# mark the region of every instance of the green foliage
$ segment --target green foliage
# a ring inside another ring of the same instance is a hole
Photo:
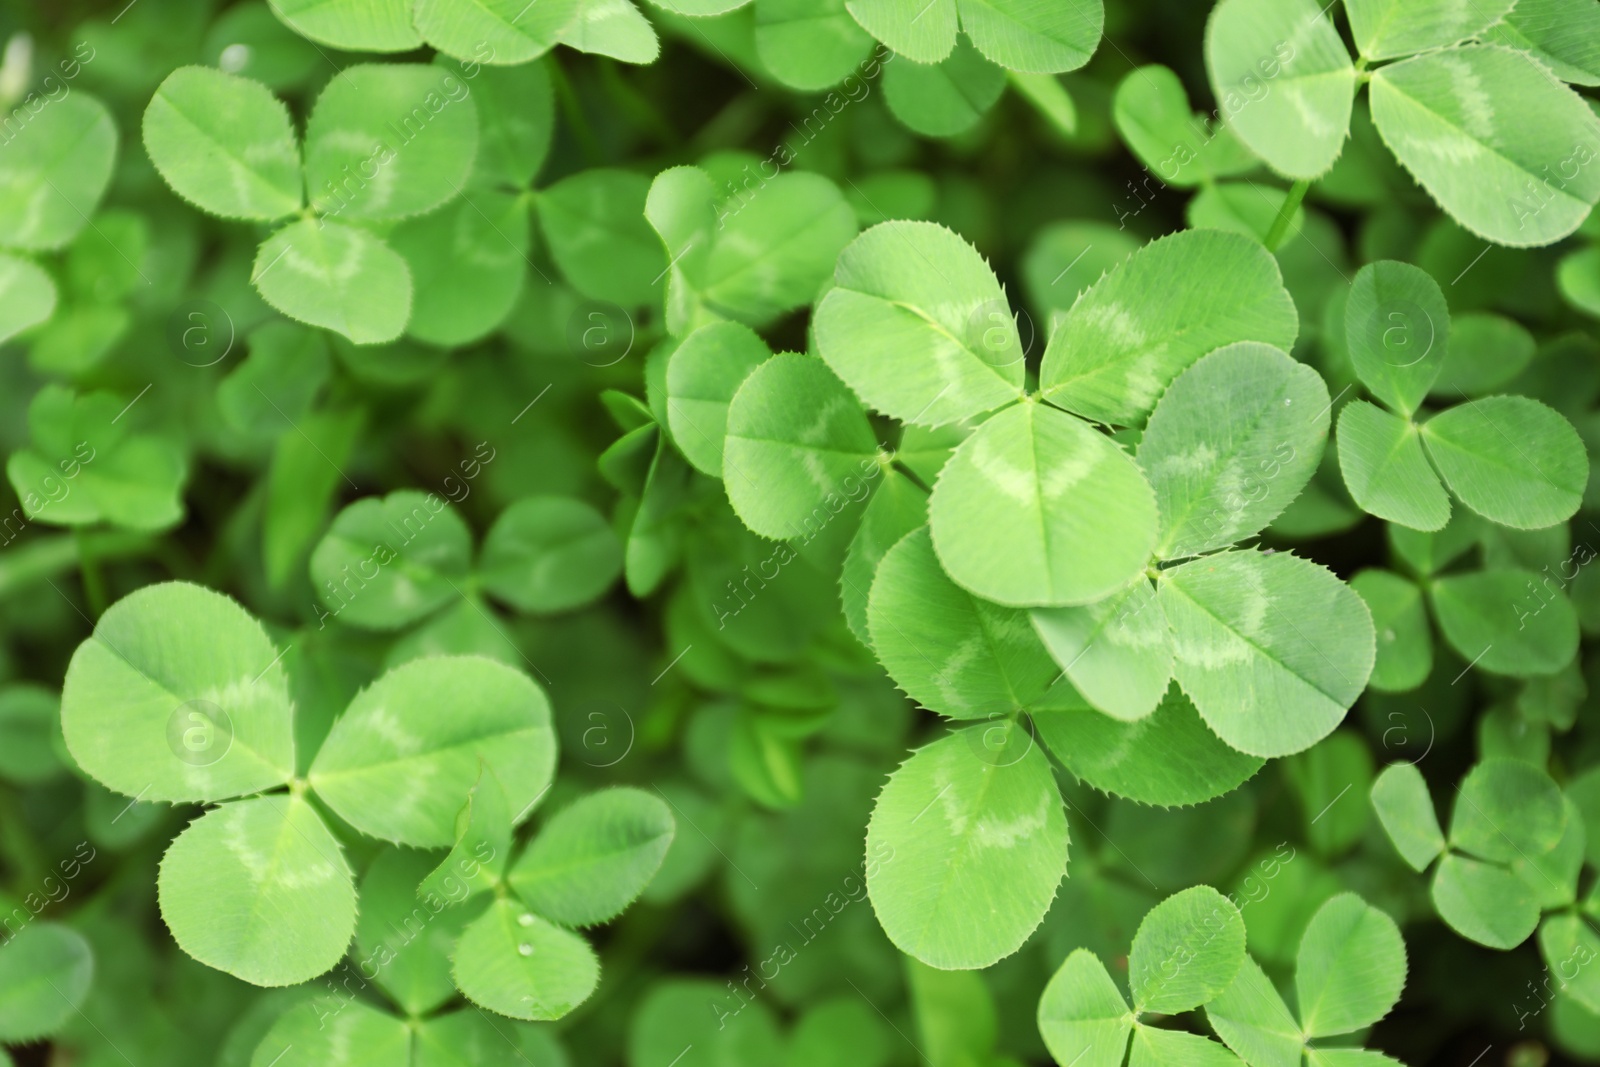
[[[1176,1014],[1193,1009],[1213,999],[1231,985],[1244,956],[1244,925],[1235,906],[1211,887],[1199,886],[1168,898],[1147,914],[1134,937],[1128,959],[1130,989],[1136,1013]]]
[[[1387,1014],[1399,998],[1406,971],[1405,950],[1394,921],[1350,892],[1336,896],[1320,907],[1305,928],[1296,960],[1296,989],[1301,1021],[1297,1022],[1261,967],[1245,952],[1243,920],[1233,902],[1203,884],[1169,897],[1150,911],[1138,927],[1128,958],[1132,1010],[1098,957],[1084,948],[1070,954],[1053,976],[1038,1007],[1038,1027],[1056,1062],[1121,1065],[1131,1042],[1131,1063],[1271,1064],[1300,1062],[1305,1041],[1359,1030]],[[1143,1015],[1183,1013],[1201,1006],[1223,1045],[1196,1034],[1155,1028]]]
[[[940,560],[957,583],[992,601],[1019,606],[1091,604],[1131,583],[1152,556],[1158,523],[1157,502],[1141,469],[1113,441],[1084,422],[1047,405],[1031,402],[1014,406],[985,420],[960,446],[942,470],[929,502],[930,527]],[[1015,514],[1018,522],[996,529],[989,517],[999,513]]]
[[[1248,957],[1233,985],[1206,1007],[1207,1017],[1225,1043],[1249,1063],[1276,1062],[1286,1055],[1293,1063],[1305,1049],[1309,1062],[1316,1061],[1317,1051],[1304,1046],[1306,1041],[1358,1031],[1387,1015],[1398,1000],[1406,977],[1406,950],[1393,919],[1351,892],[1329,898],[1313,915],[1301,939],[1295,962],[1298,1023],[1261,967]]]
[[[1101,0],[1076,0],[1060,5],[1040,5],[1010,0],[938,0],[921,9],[908,0],[852,0],[846,5],[853,17],[875,38],[917,63],[935,63],[945,58],[956,45],[958,25],[987,58],[1012,70],[1048,74],[1082,67],[1094,51],[1105,19]]]
[[[561,497],[525,497],[505,509],[486,534],[481,555],[474,566],[470,530],[450,504],[431,493],[399,490],[386,498],[363,498],[342,511],[310,555],[310,573],[319,598],[332,616],[363,630],[396,630],[436,615],[444,605],[464,599],[464,587],[477,582],[487,594],[532,614],[566,611],[593,601],[614,583],[621,568],[621,549],[615,533],[600,515],[583,502]]]
[[[1040,372],[1042,396],[1086,417],[1119,424],[1135,423],[1149,413],[1168,382],[1202,356],[1235,342],[1253,341],[1287,350],[1294,343],[1297,327],[1296,313],[1277,266],[1257,243],[1238,235],[1208,229],[1174,234],[1148,244],[1110,272],[1071,307],[1062,326],[1051,334]]]
[[[159,883],[162,915],[178,944],[192,957],[257,985],[276,986],[302,983],[330,969],[343,955],[355,924],[356,895],[351,871],[340,846],[311,805],[302,797],[292,795],[252,798],[217,808],[194,821],[173,841],[162,861]],[[301,918],[289,929],[280,929],[273,916],[293,914]]]
[[[187,67],[174,72],[161,84],[145,112],[143,134],[151,160],[174,191],[203,210],[227,218],[273,221],[298,211],[303,203],[300,155],[287,109],[260,83],[205,67]]]
[[[94,978],[94,956],[91,944],[73,929],[56,923],[42,922],[28,925],[6,939],[6,950],[0,956],[0,1039],[10,1043],[30,1042],[57,1032],[79,1011]]]
[[[117,127],[105,106],[92,97],[75,93],[35,117],[13,114],[11,120],[31,118],[13,135],[8,127],[6,143],[0,147],[0,214],[7,219],[6,234],[0,241],[7,248],[29,251],[52,250],[67,244],[81,233],[111,179],[118,142]]]
[[[832,286],[817,307],[815,330],[817,352],[850,388],[871,407],[910,424],[938,426],[966,419],[1021,397],[1023,381],[1023,356],[999,282],[977,252],[949,230],[926,223],[890,222],[869,229],[840,252]]]
[[[1068,833],[1064,815],[1050,783],[1048,762],[1020,731],[1013,731],[997,749],[987,748],[983,727],[968,727],[915,752],[894,774],[878,798],[868,830],[867,852],[892,856],[867,880],[873,907],[891,940],[917,958],[944,969],[983,967],[1015,951],[1035,928],[1053,896],[1066,868]],[[988,916],[982,927],[960,922],[957,917],[981,906]],[[930,893],[924,888],[933,872],[937,889]]]
[[[1426,784],[1413,766],[1396,763],[1379,776],[1372,789],[1372,803],[1391,841],[1410,867],[1420,873],[1438,859],[1431,885],[1432,902],[1440,917],[1463,937],[1494,949],[1512,949],[1527,939],[1539,924],[1543,900],[1555,906],[1572,903],[1578,867],[1561,857],[1569,852],[1576,861],[1578,838],[1570,834],[1568,824],[1574,810],[1545,771],[1517,758],[1486,758],[1471,769],[1458,787],[1447,836],[1442,834]],[[1558,927],[1547,939],[1552,946],[1575,935]],[[1570,879],[1574,887],[1563,894],[1555,878]]]
[[[594,793],[555,816],[518,861],[507,878],[519,896],[543,915],[568,926],[591,926],[615,917],[641,893],[662,862],[674,835],[674,820],[666,803],[656,796],[629,787]]]
[[[1225,0],[1214,8],[1206,32],[1206,64],[1222,115],[1248,147],[1277,172],[1296,179],[1313,179],[1327,172],[1338,157],[1348,131],[1356,72],[1327,12],[1310,0]]]
[[[1350,403],[1339,416],[1339,459],[1347,488],[1361,508],[1389,521],[1430,533],[1446,526],[1452,512],[1445,485],[1472,511],[1497,523],[1520,529],[1537,529],[1564,521],[1580,506],[1589,468],[1582,443],[1563,415],[1534,399],[1509,395],[1474,399],[1417,423],[1412,418],[1442,375],[1453,382],[1451,392],[1484,393],[1514,376],[1475,387],[1446,368],[1471,364],[1475,346],[1455,330],[1437,284],[1423,270],[1401,263],[1382,261],[1364,267],[1353,282],[1344,313],[1345,338],[1358,379],[1394,414],[1361,400]],[[1484,346],[1498,363],[1506,352],[1504,342]]]
[[[505,786],[513,823],[526,815],[552,778],[556,752],[547,700],[537,684],[520,672],[483,657],[429,657],[398,666],[356,696],[334,726],[310,767],[307,781],[337,814],[368,835],[421,848],[452,845],[456,811],[478,777],[480,759]],[[446,720],[436,710],[459,701],[466,705]]]
[[[117,425],[132,403],[108,392],[79,393],[57,384],[39,389],[28,406],[27,419],[33,447],[13,452],[7,461],[7,477],[23,511],[31,520],[76,527],[104,524],[136,530],[160,530],[174,525],[184,514],[180,491],[188,465],[180,448],[162,434],[134,432],[132,422]]]
[[[249,794],[286,783],[294,773],[293,707],[287,679],[271,640],[256,621],[231,598],[183,582],[150,586],[118,602],[102,616],[93,633],[74,653],[62,691],[61,722],[68,749],[81,769],[118,793],[164,801],[209,801]]]
[[[0,57],[0,434],[0,1063],[470,1067],[1033,1067],[1392,1067],[1496,1048],[1513,1063],[1600,1062],[1600,770],[1589,706],[1600,623],[1590,449],[1600,440],[1599,9],[1593,0],[1212,0],[164,0],[8,8]]]

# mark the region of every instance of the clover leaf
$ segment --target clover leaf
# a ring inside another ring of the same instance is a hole
[[[145,111],[143,130],[146,148],[162,177],[181,196],[207,212],[226,218],[272,221],[297,212],[304,202],[300,154],[287,108],[262,83],[205,67],[182,67],[164,80]]]
[[[72,659],[62,697],[62,728],[73,757],[92,778],[137,799],[201,802],[290,787],[225,804],[194,820],[172,843],[162,863],[159,881],[162,915],[182,948],[200,961],[259,985],[292,985],[320,975],[342,958],[356,924],[355,880],[340,843],[309,798],[313,794],[353,827],[377,837],[427,847],[452,846],[461,798],[470,796],[484,764],[509,785],[504,800],[520,822],[542,797],[555,767],[555,746],[547,701],[539,687],[522,673],[488,659],[470,656],[423,658],[398,667],[358,694],[324,739],[305,779],[295,777],[294,721],[282,659],[256,621],[228,598],[184,582],[148,586],[111,606]],[[285,930],[272,917],[292,913],[316,917]],[[458,709],[446,719],[438,714],[443,705]]]
[[[474,565],[471,532],[455,508],[435,494],[403,489],[386,497],[361,499],[341,511],[311,554],[310,570],[317,594],[331,615],[363,630],[397,630],[435,616],[445,605],[468,597],[473,586],[525,613],[550,613],[570,610],[596,600],[614,583],[621,567],[621,547],[613,530],[591,506],[571,498],[536,496],[517,500],[501,512],[485,535],[481,555]]]
[[[956,45],[958,25],[991,61],[1018,72],[1053,73],[1077,69],[1089,61],[1100,36],[1105,14],[1100,0],[1076,0],[1049,8],[1010,0],[938,0],[921,7],[909,0],[850,0],[846,7],[862,27],[893,50],[918,63],[929,64],[943,60]]]
[[[1555,784],[1542,770],[1518,759],[1492,758],[1475,765],[1458,787],[1448,838],[1441,830],[1425,783],[1414,765],[1394,763],[1376,778],[1371,791],[1372,803],[1385,830],[1406,863],[1420,873],[1437,860],[1430,895],[1441,918],[1464,937],[1492,948],[1511,949],[1528,938],[1539,923],[1542,897],[1553,883],[1549,873],[1532,866],[1557,849],[1566,835],[1570,809]],[[1577,869],[1573,866],[1570,877],[1575,891]]]
[[[611,920],[640,895],[661,864],[675,834],[675,822],[668,806],[660,797],[634,788],[618,787],[589,794],[552,817],[505,877],[515,893],[538,913],[566,926],[587,926]]]
[[[667,268],[651,284],[666,278],[667,329],[680,336],[705,322],[728,318],[755,327],[765,326],[782,314],[809,302],[826,279],[840,251],[858,233],[855,214],[836,185],[819,174],[786,170],[769,179],[762,173],[759,193],[719,194],[708,173],[699,167],[676,167],[659,173],[651,184],[644,214],[665,245]]]
[[[1346,0],[1346,9],[1361,61],[1354,65],[1326,10],[1310,0],[1225,0],[1212,11],[1206,30],[1206,63],[1221,114],[1243,142],[1275,171],[1298,181],[1291,197],[1297,202],[1311,182],[1330,172],[1346,141],[1357,87],[1368,82],[1371,119],[1385,146],[1442,207],[1466,229],[1496,244],[1523,247],[1550,244],[1575,230],[1600,198],[1600,179],[1587,165],[1600,132],[1600,120],[1551,68],[1583,84],[1591,78],[1579,53],[1569,63],[1543,50],[1544,42],[1558,50],[1536,8],[1515,20],[1504,0],[1464,10],[1442,1]],[[1508,115],[1540,113],[1539,124],[1508,120]]]
[[[73,92],[33,115],[19,111],[8,116],[6,141],[0,147],[0,219],[6,220],[0,246],[25,251],[53,250],[69,243],[82,231],[110,181],[118,143],[116,127],[106,106],[87,93]],[[21,128],[12,134],[13,122]]]
[[[1039,1002],[1036,1022],[1046,1045],[1058,1064],[1086,1063],[1106,1067],[1121,1067],[1132,1043],[1131,1064],[1194,1063],[1223,1065],[1239,1061],[1220,1046],[1198,1035],[1158,1029],[1141,1019],[1141,1015],[1181,1013],[1211,1001],[1226,990],[1248,960],[1245,955],[1244,926],[1236,906],[1215,890],[1202,884],[1169,897],[1147,913],[1135,934],[1128,961],[1132,1011],[1100,959],[1087,949],[1074,950],[1054,973]]]
[[[1166,384],[1202,356],[1234,342],[1254,341],[1288,351],[1298,332],[1298,319],[1276,264],[1257,242],[1238,234],[1204,229],[1184,231],[1150,242],[1105,275],[1070,308],[1060,328],[1051,333],[1039,374],[1042,398],[1091,419],[1125,425],[1147,417]]]
[[[12,453],[7,462],[7,475],[27,517],[55,525],[84,526],[102,523],[138,530],[158,530],[175,525],[185,513],[180,490],[188,471],[183,452],[165,436],[132,432],[133,418],[123,421],[138,396],[129,401],[107,392],[80,394],[64,386],[49,385],[37,391],[28,407],[28,419],[32,448]]]
[[[559,44],[633,63],[650,63],[660,51],[654,30],[629,0],[559,0],[537,6],[500,0],[271,0],[274,13],[295,31],[315,41],[352,51],[405,52],[426,44],[467,64],[527,64]]]
[[[1298,1022],[1266,974],[1255,961],[1247,956],[1232,986],[1206,1005],[1206,1017],[1226,1045],[1252,1066],[1298,1062],[1303,1054],[1311,1063],[1394,1063],[1377,1053],[1312,1046],[1309,1042],[1359,1031],[1384,1017],[1398,1002],[1406,974],[1406,951],[1397,927],[1389,916],[1348,891],[1328,899],[1313,915],[1300,940],[1295,969]]]
[[[356,897],[351,870],[339,843],[305,797],[276,795],[238,801],[212,810],[194,821],[171,843],[162,861],[158,883],[162,915],[179,946],[194,959],[258,985],[294,985],[331,969],[345,953],[355,924]],[[276,916],[297,915],[294,924],[282,924]]]
[[[89,993],[95,969],[94,949],[82,935],[68,926],[48,921],[34,921],[8,936],[0,956],[0,1039],[12,1044],[28,1043],[57,1032],[75,1016]]]
[[[1587,479],[1587,458],[1576,433],[1560,414],[1530,397],[1496,396],[1468,401],[1417,423],[1412,419],[1430,388],[1450,364],[1455,344],[1449,313],[1437,284],[1418,267],[1382,260],[1358,271],[1344,313],[1347,342],[1358,377],[1394,414],[1360,400],[1347,405],[1339,419],[1339,457],[1347,488],[1365,511],[1424,531],[1440,530],[1448,520],[1451,508],[1440,479],[1473,511],[1503,525],[1532,530],[1569,518],[1579,506]]]
[[[479,759],[487,763],[505,787],[514,822],[525,816],[554,773],[555,747],[547,701],[537,685],[519,671],[482,657],[435,657],[411,661],[391,671],[357,695],[324,742],[309,770],[308,782],[336,813],[369,836],[425,848],[452,845],[457,808],[477,780]],[[461,696],[470,696],[469,709],[441,719],[437,709],[454,704]]]
[[[948,735],[918,750],[892,776],[877,800],[867,832],[867,852],[877,855],[882,848],[893,858],[868,872],[867,885],[875,912],[891,940],[904,951],[936,967],[972,969],[985,966],[1017,950],[1039,924],[1064,873],[1067,859],[1068,828],[1046,759],[1020,730],[1012,730],[998,750],[986,747],[978,726]],[[987,919],[981,925],[958,918],[981,907]]]
[[[407,261],[379,236],[359,224],[392,221],[427,212],[460,195],[478,150],[479,122],[470,93],[454,75],[436,65],[357,65],[341,72],[319,98],[307,124],[303,173],[287,111],[263,84],[204,67],[181,67],[165,79],[144,113],[146,151],[170,187],[205,211],[226,217],[273,221],[308,209],[303,218],[282,227],[259,246],[251,279],[267,303],[294,319],[338,332],[359,344],[377,344],[398,338],[410,317],[413,285]]]

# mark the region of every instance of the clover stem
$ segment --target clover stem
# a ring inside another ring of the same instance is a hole
[[[1263,242],[1268,252],[1275,252],[1287,233],[1289,224],[1302,202],[1311,184],[1309,180],[1299,180],[1292,185],[1289,192]]]
[[[597,166],[604,160],[604,154],[598,141],[589,126],[576,93],[564,70],[552,54],[547,62],[556,96],[562,111],[565,115],[587,161],[592,166]]]
[[[19,890],[24,886],[38,884],[49,869],[28,829],[19,807],[17,797],[10,786],[0,786],[0,854],[15,871],[16,879],[12,887]],[[14,894],[20,901],[24,892],[18,891]]]
[[[79,569],[91,615],[98,619],[104,612],[107,606],[106,591],[98,560],[91,548],[85,533],[81,529],[74,532],[78,553]]]

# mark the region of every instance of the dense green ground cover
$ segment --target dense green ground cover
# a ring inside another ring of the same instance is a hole
[[[1215,6],[1124,0],[73,0],[0,9],[0,634],[0,1063],[71,1065],[681,1067],[1353,1067],[1600,1062],[1600,759],[1587,640],[1600,633],[1592,448],[1600,438],[1600,107],[1600,1],[1576,0],[1223,0]]]

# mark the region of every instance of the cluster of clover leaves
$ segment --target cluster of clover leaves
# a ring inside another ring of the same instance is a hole
[[[521,671],[484,656],[431,656],[404,662],[359,692],[321,737],[296,710],[284,658],[258,622],[226,596],[184,582],[146,586],[110,607],[72,658],[61,698],[61,721],[67,747],[82,770],[109,788],[137,800],[213,805],[174,839],[160,865],[160,911],[179,946],[195,959],[260,986],[308,982],[341,964],[355,936],[359,982],[377,984],[405,1017],[353,1003],[343,975],[325,996],[281,1017],[263,1049],[278,1037],[295,1051],[286,1063],[320,1064],[324,1053],[356,1039],[386,1049],[452,1042],[459,1031],[482,1029],[474,1007],[414,1023],[461,993],[481,1008],[524,1021],[560,1018],[594,991],[600,971],[594,951],[575,929],[611,920],[645,889],[674,837],[674,820],[663,799],[633,788],[612,788],[587,795],[558,812],[514,858],[513,831],[549,792],[557,756],[549,706],[541,687]],[[390,843],[357,890],[346,850],[350,834]],[[308,722],[328,722],[320,709]]]
[[[1372,783],[1371,802],[1384,830],[1405,863],[1420,874],[1433,866],[1429,897],[1438,916],[1462,937],[1493,949],[1511,950],[1536,933],[1546,972],[1530,997],[1519,994],[1518,1016],[1539,1012],[1560,993],[1594,1014],[1600,1009],[1600,936],[1594,924],[1600,913],[1600,898],[1593,887],[1580,899],[1580,874],[1597,861],[1578,802],[1564,792],[1542,767],[1518,758],[1488,757],[1473,766],[1456,788],[1448,837],[1442,830],[1426,783],[1413,763],[1393,763]],[[1591,807],[1598,780],[1591,773],[1573,782],[1573,793]]]
[[[346,369],[400,365],[399,337],[447,348],[482,341],[504,326],[526,283],[534,220],[570,291],[642,308],[660,297],[668,340],[646,366],[648,405],[614,392],[603,400],[627,432],[600,464],[615,486],[644,486],[625,549],[599,511],[567,498],[529,497],[501,511],[477,556],[461,516],[408,490],[350,503],[315,545],[333,496],[295,488],[317,593],[340,622],[379,632],[485,614],[478,593],[531,614],[591,603],[622,573],[641,599],[689,559],[665,626],[671,632],[723,542],[683,545],[666,517],[701,475],[722,479],[732,516],[784,545],[850,526],[839,592],[845,621],[903,691],[959,728],[913,753],[882,790],[867,836],[871,901],[893,944],[936,968],[980,968],[1018,949],[1038,926],[1067,868],[1068,830],[1050,758],[1099,791],[1166,809],[1230,792],[1275,757],[1339,759],[1334,731],[1361,690],[1413,691],[1435,667],[1429,618],[1461,660],[1495,674],[1568,682],[1579,641],[1578,613],[1561,593],[1508,614],[1537,576],[1517,566],[1440,573],[1483,529],[1552,530],[1580,507],[1590,468],[1566,417],[1530,398],[1494,395],[1466,352],[1498,354],[1422,269],[1380,259],[1334,297],[1320,370],[1289,356],[1305,331],[1271,252],[1307,189],[1365,137],[1393,156],[1462,227],[1502,245],[1547,245],[1575,231],[1600,193],[1600,118],[1567,84],[1599,84],[1594,5],[1576,0],[1344,0],[1356,60],[1317,0],[1221,0],[1204,41],[1218,125],[1197,124],[1179,78],[1165,67],[1138,67],[1118,87],[1111,116],[1132,152],[1210,211],[1261,163],[1295,184],[1268,194],[1278,216],[1266,240],[1200,227],[1139,247],[1052,319],[1042,365],[1032,366],[997,277],[967,242],[931,222],[861,222],[895,215],[813,171],[783,172],[737,208],[718,191],[740,170],[736,152],[648,175],[596,167],[534,192],[554,124],[547,52],[558,44],[636,63],[656,58],[656,24],[688,37],[717,22],[740,63],[808,92],[881,69],[887,110],[913,131],[943,138],[973,127],[1009,83],[1068,132],[1074,105],[1052,74],[1086,64],[1105,25],[1100,0],[654,0],[649,20],[628,0],[271,0],[270,28],[351,52],[439,52],[436,62],[355,63],[326,83],[299,134],[278,85],[180,59],[143,109],[143,147],[167,187],[209,215],[264,227],[249,277],[269,307],[294,320],[252,333],[250,362],[217,390],[223,420],[258,444],[294,422],[262,388],[305,417],[329,372],[323,329],[375,352]],[[174,840],[159,873],[160,909],[181,949],[202,962],[260,986],[306,982],[345,962],[382,997],[318,996],[279,1016],[255,1051],[261,1067],[326,1062],[354,1047],[377,1062],[494,1061],[506,1039],[476,1006],[520,1020],[559,1018],[596,988],[597,957],[577,930],[617,916],[661,864],[674,824],[660,800],[628,788],[589,794],[558,814],[518,853],[512,835],[549,790],[556,750],[543,691],[520,671],[480,655],[412,659],[381,676],[337,717],[294,686],[295,659],[230,599],[172,582],[143,588],[110,608],[73,660],[59,710],[68,751],[91,778],[134,800],[213,805]],[[30,365],[74,384],[40,388],[7,473],[29,521],[149,532],[178,523],[192,457],[168,429],[144,432],[90,375],[128,330],[150,226],[122,207],[99,211],[119,153],[111,111],[76,90],[29,120],[0,153],[0,341],[30,329]],[[1072,953],[1040,1002],[1040,1031],[1061,1063],[1369,1064],[1384,1056],[1321,1044],[1371,1025],[1398,998],[1405,956],[1391,921],[1348,894],[1324,904],[1301,941],[1293,1012],[1245,949],[1238,910],[1203,887],[1160,904],[1133,940],[1127,994],[1091,954]],[[1596,897],[1579,898],[1581,867],[1597,862],[1574,796],[1532,763],[1487,757],[1462,780],[1446,837],[1416,768],[1393,766],[1372,787],[1378,817],[1448,925],[1476,943],[1508,950],[1534,934],[1565,995],[1600,1014]],[[1288,552],[1248,548],[1320,472],[1331,424],[1344,487],[1418,574],[1365,570],[1349,582]],[[733,765],[784,769],[738,783],[773,808],[798,801],[799,757],[771,739],[816,729],[837,698],[821,671],[767,669],[726,668],[763,730]],[[36,923],[0,960],[9,978],[50,970],[74,1011],[91,984],[88,942],[62,924]],[[771,592],[725,631],[728,646],[777,644],[821,627]],[[686,982],[648,1000],[633,1040],[651,1050],[710,995]],[[776,353],[755,331],[816,300],[806,353]],[[1564,261],[1562,291],[1593,310],[1595,249]],[[1222,1043],[1151,1024],[1200,1007]],[[10,1007],[38,1035],[62,1024],[59,1003]],[[271,548],[265,570],[278,587],[303,547]],[[830,517],[871,491],[853,526]],[[940,982],[913,964],[913,997]],[[528,1056],[546,1038],[518,1030]]]
[[[1303,184],[1332,169],[1347,143],[1357,89],[1366,84],[1372,124],[1392,154],[1448,213],[1466,228],[1495,243],[1523,247],[1548,244],[1575,231],[1600,195],[1600,118],[1564,82],[1595,84],[1594,62],[1583,36],[1594,31],[1594,16],[1580,5],[1547,5],[1488,0],[1459,4],[1397,0],[1345,0],[1344,8],[1360,58],[1353,62],[1325,6],[1310,0],[1224,0],[1213,9],[1206,29],[1205,58],[1220,117],[1236,138],[1273,171]],[[1188,104],[1168,88],[1147,94],[1169,124],[1186,124]],[[1288,194],[1297,203],[1305,184]]]
[[[1295,1012],[1290,1008],[1260,965],[1246,951],[1245,923],[1233,902],[1203,884],[1177,893],[1152,908],[1140,923],[1127,956],[1126,984],[1133,1008],[1104,964],[1091,950],[1079,949],[1068,955],[1046,988],[1038,1008],[1038,1027],[1058,1065],[1161,1067],[1180,1065],[1274,1067],[1379,1067],[1398,1062],[1374,1051],[1323,1043],[1363,1030],[1385,1016],[1399,1000],[1406,974],[1406,951],[1395,921],[1351,892],[1330,897],[1311,917],[1300,940],[1295,962]],[[1194,1032],[1157,1026],[1160,1019],[1201,1009],[1221,1043]]]
[[[817,511],[855,479],[877,480],[844,564],[844,611],[896,683],[919,704],[956,720],[993,720],[920,748],[892,777],[877,801],[867,840],[916,859],[883,867],[869,885],[881,923],[899,948],[937,967],[982,967],[1018,949],[1040,921],[1067,866],[1067,826],[1044,748],[1093,786],[1152,805],[1191,805],[1234,789],[1270,759],[1306,750],[1333,731],[1368,681],[1377,653],[1372,615],[1362,598],[1325,568],[1288,553],[1238,547],[1294,502],[1322,459],[1333,402],[1319,373],[1290,357],[1298,318],[1271,256],[1253,239],[1217,230],[1186,231],[1149,243],[1093,284],[1054,325],[1032,390],[1020,340],[998,280],[972,247],[937,225],[889,221],[869,229],[845,248],[813,315],[813,354],[775,354],[734,323],[689,328],[665,361],[669,424],[684,453],[704,472],[722,476],[732,508],[752,531],[777,540],[801,538]],[[1346,477],[1358,502],[1388,492],[1397,449],[1369,443],[1354,426],[1369,410],[1395,421],[1421,461],[1420,437],[1460,498],[1492,520],[1546,526],[1575,512],[1588,474],[1582,445],[1562,416],[1529,399],[1469,401],[1417,427],[1361,401],[1346,406],[1339,443]],[[1378,263],[1357,276],[1347,308],[1355,372],[1374,394],[1410,416],[1444,357],[1449,318],[1406,266]],[[1440,336],[1418,361],[1373,324],[1398,307],[1416,320],[1420,299]],[[902,422],[915,466],[878,444],[867,407]],[[1439,588],[1440,613],[1454,620],[1487,603],[1488,592]],[[979,926],[954,918],[981,901],[988,920]]]

